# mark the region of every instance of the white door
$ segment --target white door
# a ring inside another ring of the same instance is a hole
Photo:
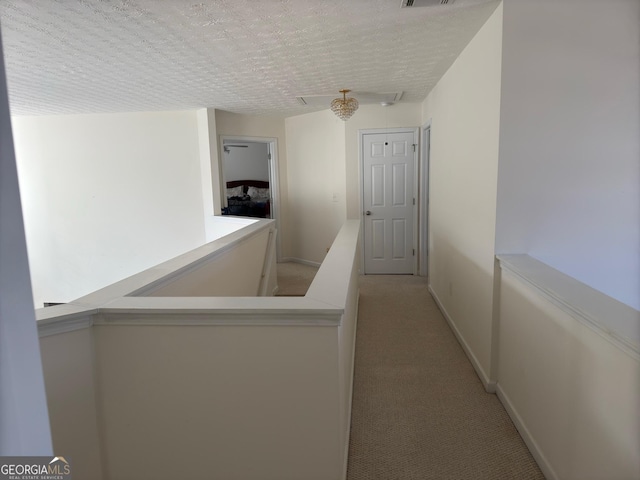
[[[414,146],[414,132],[404,133],[384,133],[366,134],[362,136],[363,167],[364,253],[366,274],[413,274],[414,270],[414,180],[415,161]]]

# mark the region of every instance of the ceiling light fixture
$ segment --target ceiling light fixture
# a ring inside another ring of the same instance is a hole
[[[334,99],[331,103],[331,109],[338,117],[344,121],[348,120],[355,112],[358,108],[359,104],[356,98],[351,98],[347,99],[346,94],[351,90],[345,89],[339,91],[343,94],[343,98],[338,98]]]

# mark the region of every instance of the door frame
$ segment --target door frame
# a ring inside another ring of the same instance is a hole
[[[220,161],[218,162],[221,194],[221,203],[226,206],[226,183],[224,171],[224,142],[247,142],[268,144],[268,151],[271,156],[268,160],[269,164],[269,178],[271,194],[271,199],[270,210],[272,218],[276,224],[276,231],[280,232],[280,200],[278,152],[277,138],[273,137],[258,137],[238,135],[220,135],[218,144]],[[280,262],[281,254],[281,242],[279,232],[276,235],[276,259]]]
[[[415,145],[414,158],[414,172],[418,172],[418,156],[420,148],[419,139],[420,128],[416,127],[403,127],[398,128],[385,128],[363,129],[358,129],[359,175],[359,208],[362,225],[364,226],[364,194],[365,190],[364,185],[364,147],[363,149],[364,136],[370,134],[380,134],[409,133],[413,133],[413,144]],[[414,175],[413,190],[415,201],[413,212],[413,237],[412,241],[414,250],[418,253],[418,237],[419,219],[418,215],[419,193],[419,174]],[[365,268],[365,257],[364,228],[360,228],[361,255],[361,273],[366,275]],[[415,254],[413,264],[413,275],[418,275],[418,255]]]
[[[429,274],[429,192],[430,170],[431,121],[431,118],[421,127],[420,152],[420,169],[418,174],[420,183],[419,192],[419,217],[419,246],[418,250],[419,258],[419,275],[428,278]]]

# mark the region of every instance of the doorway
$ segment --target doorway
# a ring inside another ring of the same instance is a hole
[[[220,135],[220,147],[219,160],[222,198],[222,213],[228,215],[274,219],[276,223],[276,229],[279,229],[279,194],[277,138]],[[280,257],[280,238],[276,235],[277,256]]]
[[[223,203],[222,214],[248,217],[271,218],[271,197],[269,165],[270,160],[269,143],[226,140],[223,143],[222,167],[223,189]]]
[[[420,230],[419,235],[419,276],[428,277],[428,264],[429,242],[428,232],[429,221],[429,174],[430,156],[431,124],[430,121],[422,127],[420,156],[419,191],[420,206],[419,225]]]
[[[417,236],[417,218],[416,195],[418,190],[417,147],[418,129],[379,129],[359,131],[362,172],[362,197],[364,274],[417,274],[416,250]]]

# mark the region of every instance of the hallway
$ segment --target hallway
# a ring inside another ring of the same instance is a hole
[[[388,480],[437,479],[544,479],[542,474],[498,399],[495,395],[486,393],[474,370],[427,290],[426,278],[411,276],[361,276],[355,360],[354,386],[348,471],[347,480],[383,479]]]
[[[360,277],[360,288],[348,472],[347,480],[422,480],[426,479],[479,480],[540,480],[544,477],[496,395],[487,393],[427,289],[426,278],[415,276],[372,275]],[[304,295],[317,269],[296,263],[278,264],[279,295]]]

